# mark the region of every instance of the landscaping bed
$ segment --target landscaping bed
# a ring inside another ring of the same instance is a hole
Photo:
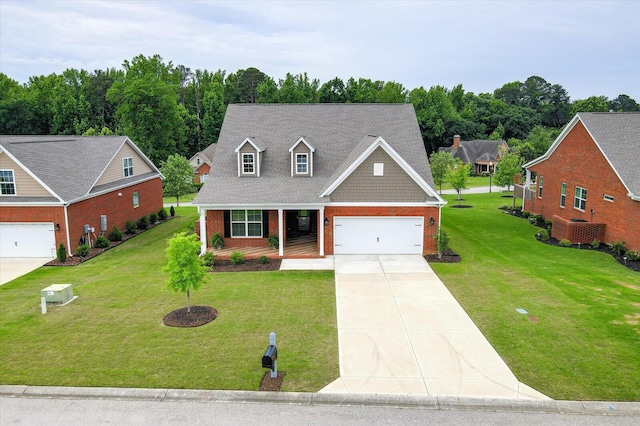
[[[269,259],[267,263],[263,263],[258,259],[246,259],[243,263],[237,264],[232,263],[231,260],[227,260],[223,259],[219,260],[216,259],[213,267],[210,272],[234,272],[257,271],[274,271],[280,269],[281,259]]]
[[[430,263],[456,263],[461,261],[461,257],[456,252],[449,248],[443,252],[441,257],[439,257],[435,254],[424,255],[425,260]]]

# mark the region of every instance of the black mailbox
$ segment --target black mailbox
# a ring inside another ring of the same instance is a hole
[[[277,347],[274,345],[269,345],[266,350],[265,353],[262,358],[262,367],[264,368],[268,368],[272,370],[274,370],[275,364],[276,359],[277,361]]]

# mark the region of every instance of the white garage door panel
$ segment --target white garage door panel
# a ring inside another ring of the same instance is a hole
[[[423,247],[423,217],[335,217],[334,222],[334,254],[421,254]]]
[[[0,223],[0,257],[14,258],[15,257],[37,257],[44,258],[49,257],[54,258],[56,250],[55,243],[54,227],[53,223]]]

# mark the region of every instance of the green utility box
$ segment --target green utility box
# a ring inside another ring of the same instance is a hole
[[[41,297],[44,297],[47,303],[65,303],[73,298],[73,289],[71,284],[53,284],[46,288],[41,291]]]

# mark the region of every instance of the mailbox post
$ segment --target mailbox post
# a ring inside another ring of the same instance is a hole
[[[277,357],[276,336],[276,332],[270,332],[270,343],[265,352],[262,358],[262,367],[271,369],[270,378],[277,378]]]

